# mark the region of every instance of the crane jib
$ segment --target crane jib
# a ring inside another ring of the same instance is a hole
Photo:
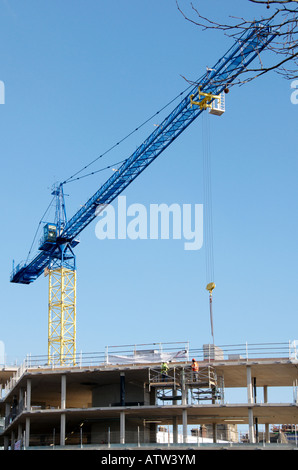
[[[176,107],[123,164],[74,215],[66,224],[61,235],[57,240],[56,245],[38,252],[36,256],[30,262],[18,265],[13,271],[10,282],[29,284],[39,277],[47,266],[50,259],[56,254],[58,245],[67,242],[74,245],[76,237],[95,219],[99,212],[105,205],[109,204],[136,178],[204,111],[198,107],[192,107],[190,98],[198,96],[198,87],[194,86]],[[276,35],[267,24],[256,23],[242,35],[220,60],[199,79],[200,89],[217,96],[231,83],[235,80],[272,40]]]

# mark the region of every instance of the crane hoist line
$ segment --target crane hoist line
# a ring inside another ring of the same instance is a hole
[[[29,284],[33,282],[43,273],[49,274],[49,308],[48,363],[74,364],[76,360],[76,262],[74,250],[78,242],[77,236],[99,215],[100,207],[104,210],[105,205],[109,204],[120,194],[203,112],[213,108],[212,103],[219,99],[225,89],[242,73],[246,71],[249,64],[264,50],[277,34],[272,28],[269,23],[255,22],[245,33],[238,37],[234,44],[218,61],[213,67],[208,69],[205,73],[173,110],[135,151],[122,164],[107,180],[81,207],[69,220],[65,219],[63,184],[57,185],[54,194],[57,206],[55,221],[47,223],[44,227],[44,233],[37,252],[32,259],[13,267],[13,271],[10,279],[11,283]]]

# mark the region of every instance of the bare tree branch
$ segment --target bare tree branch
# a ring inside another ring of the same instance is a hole
[[[298,0],[247,0],[251,3],[260,4],[271,10],[269,14],[261,17],[258,21],[265,22],[270,22],[271,27],[276,33],[276,37],[267,48],[272,54],[274,63],[269,65],[264,65],[259,58],[259,66],[255,68],[247,68],[241,73],[245,74],[233,84],[239,84],[246,83],[268,72],[274,71],[287,79],[292,80],[298,78]],[[255,19],[246,19],[241,17],[229,16],[227,22],[218,22],[211,18],[201,15],[192,2],[190,4],[192,13],[192,17],[186,15],[179,5],[178,0],[176,0],[176,4],[179,11],[186,20],[198,26],[203,30],[221,30],[226,35],[235,39],[241,35],[255,24]]]
[[[298,0],[248,0],[253,3],[265,4],[270,6],[270,4],[279,4],[294,3],[298,3]]]

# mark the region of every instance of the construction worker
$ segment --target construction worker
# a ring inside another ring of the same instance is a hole
[[[199,367],[198,363],[193,357],[191,367],[192,369],[192,373],[193,381],[198,381],[198,377]]]
[[[161,366],[161,371],[162,381],[165,381],[168,377],[168,373],[169,367],[167,362],[163,362]]]

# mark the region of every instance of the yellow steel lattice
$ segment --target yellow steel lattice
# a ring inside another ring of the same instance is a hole
[[[58,363],[62,365],[68,364],[75,365],[76,349],[76,271],[62,267],[55,269],[49,271],[49,300],[48,323],[48,364]]]

